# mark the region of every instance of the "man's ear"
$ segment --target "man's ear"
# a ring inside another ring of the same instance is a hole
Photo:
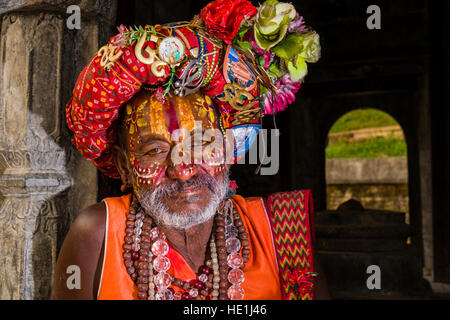
[[[112,151],[115,164],[120,176],[123,185],[122,185],[121,189],[125,188],[132,186],[132,181],[130,181],[131,174],[129,162],[124,150],[117,145],[112,146]]]

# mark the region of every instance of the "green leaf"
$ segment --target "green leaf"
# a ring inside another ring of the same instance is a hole
[[[237,39],[235,39],[234,42],[235,44],[245,51],[247,51],[252,48],[251,44],[247,41],[241,41]]]
[[[242,39],[244,36],[248,31],[251,27],[249,26],[243,26],[245,27],[241,27],[238,32],[237,37],[238,35],[238,39]]]
[[[302,42],[299,36],[295,34],[290,34],[280,43],[274,47],[272,49],[273,52],[279,57],[286,60],[289,60],[300,53],[301,53],[303,46]]]
[[[260,90],[259,95],[261,96],[270,90],[267,89],[267,88],[262,85],[259,86],[259,92]],[[262,106],[264,105],[262,104],[261,104]]]
[[[289,72],[291,78],[293,82],[298,82],[304,78],[307,74],[307,65],[305,61],[301,56],[298,56],[292,60],[288,61],[287,62],[287,68]]]
[[[257,58],[259,65],[262,65],[260,66],[264,67],[266,62],[264,56],[260,56]]]
[[[282,71],[276,63],[274,63],[269,66],[268,71],[273,75],[278,78],[280,78],[286,73]],[[281,63],[283,63],[282,61]]]
[[[262,6],[271,5],[275,5],[279,3],[279,1],[277,0],[266,0],[262,5]]]

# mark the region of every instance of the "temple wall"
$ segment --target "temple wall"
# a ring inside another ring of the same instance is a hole
[[[364,208],[373,209],[395,211],[406,213],[406,218],[409,222],[408,170],[406,157],[396,157],[392,158],[343,159],[326,159],[327,207],[328,210],[335,210],[344,202],[350,199],[354,199],[360,202]]]
[[[65,121],[64,107],[70,96],[77,75],[97,51],[100,43],[105,42],[110,34],[115,12],[115,1],[51,1],[29,0],[14,1],[1,0],[0,4],[1,24],[0,55],[0,241],[0,256],[2,260],[0,267],[0,299],[48,299],[51,291],[51,280],[59,249],[69,226],[78,212],[96,201],[97,190],[96,169],[88,162],[83,160],[73,148]],[[81,12],[81,28],[70,30],[66,23],[68,6],[74,4],[79,5]]]

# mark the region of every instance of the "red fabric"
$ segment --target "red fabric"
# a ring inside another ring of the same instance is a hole
[[[204,8],[201,11],[200,15],[211,35],[221,38],[225,43],[230,44],[237,33],[244,17],[251,17],[257,14],[257,10],[248,0],[217,0],[210,3]]]
[[[114,64],[109,72],[100,66],[101,57],[96,56],[83,70],[79,76],[73,91],[73,96],[66,106],[66,120],[69,127],[74,133],[73,143],[85,158],[92,161],[102,172],[111,177],[118,178],[119,176],[112,157],[111,148],[115,141],[115,129],[112,125],[119,115],[119,108],[141,90],[142,84],[153,85],[161,85],[167,81],[168,75],[163,77],[156,77],[152,73],[149,65],[139,62],[134,53],[135,44],[131,46],[122,48],[123,54]],[[208,67],[205,73],[214,72],[213,79],[205,89],[205,94],[212,95],[216,94],[222,90],[225,83],[221,78],[218,66],[220,62],[218,53],[213,61],[213,54],[205,57]],[[187,39],[191,48],[199,47],[195,33],[187,28],[180,28]],[[219,50],[211,42],[204,40],[206,44],[205,53]],[[116,36],[109,42],[115,42]],[[145,42],[148,46],[150,41]]]
[[[79,76],[73,91],[73,95],[66,107],[66,118],[69,128],[75,133],[73,143],[86,159],[93,160],[95,165],[106,174],[113,177],[119,177],[114,164],[110,147],[114,142],[114,133],[111,126],[118,116],[120,106],[138,92],[143,83],[162,83],[165,79],[156,77],[151,74],[150,67],[138,61],[134,54],[134,48],[123,48],[123,53],[119,60],[115,62],[110,71],[106,71],[100,64],[101,57],[95,57],[83,70]]]
[[[103,173],[114,178],[120,178],[112,157],[111,147],[115,142],[115,132],[113,124],[118,116],[120,107],[134,96],[141,88],[143,84],[157,86],[167,83],[170,74],[168,65],[164,66],[166,73],[163,77],[157,77],[151,73],[151,65],[145,64],[139,61],[134,54],[136,42],[132,45],[126,45],[126,36],[122,33],[127,31],[125,27],[120,26],[120,33],[110,39],[109,44],[117,47],[115,53],[122,49],[123,53],[113,64],[109,71],[100,66],[101,57],[97,56],[85,67],[79,76],[73,91],[73,96],[66,105],[66,118],[68,126],[74,133],[73,143],[85,158],[92,161]],[[240,120],[233,124],[234,119],[233,115],[238,112],[228,104],[218,99],[223,93],[224,86],[227,82],[223,75],[223,65],[226,46],[220,49],[206,38],[199,35],[194,27],[180,27],[175,30],[169,27],[155,26],[156,31],[165,35],[177,37],[182,40],[187,48],[186,54],[191,55],[190,49],[197,48],[203,63],[207,66],[205,73],[206,81],[201,89],[201,93],[210,96],[215,102],[222,115],[223,127],[227,128],[248,123],[259,123],[259,119],[251,121]],[[257,10],[248,0],[218,0],[208,4],[200,13],[210,34],[216,35],[229,44],[236,34],[243,19],[257,14]],[[176,75],[180,76],[187,62],[177,67]],[[152,41],[145,41],[144,46],[155,48],[157,44]],[[258,90],[256,86],[251,92],[254,97],[258,97]],[[255,101],[254,109],[259,109],[259,101]]]

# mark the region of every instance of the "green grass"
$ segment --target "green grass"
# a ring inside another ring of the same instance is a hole
[[[389,157],[398,157],[407,155],[407,148],[406,143],[403,139],[393,138],[372,138],[358,143],[346,141],[345,140],[328,146],[326,149],[326,158],[330,159],[335,158],[366,158]]]
[[[329,145],[326,149],[326,158],[365,158],[388,157],[398,157],[407,155],[407,149],[406,142],[402,139],[390,137],[384,138],[370,138],[363,141],[357,142],[346,140],[342,140]],[[329,133],[337,133],[368,128],[375,128],[398,125],[395,119],[386,113],[375,109],[357,109],[344,115],[336,121]]]
[[[361,129],[368,128],[375,128],[389,126],[398,125],[395,119],[386,113],[375,109],[357,109],[346,114],[337,120],[331,129],[329,133],[335,133]]]

